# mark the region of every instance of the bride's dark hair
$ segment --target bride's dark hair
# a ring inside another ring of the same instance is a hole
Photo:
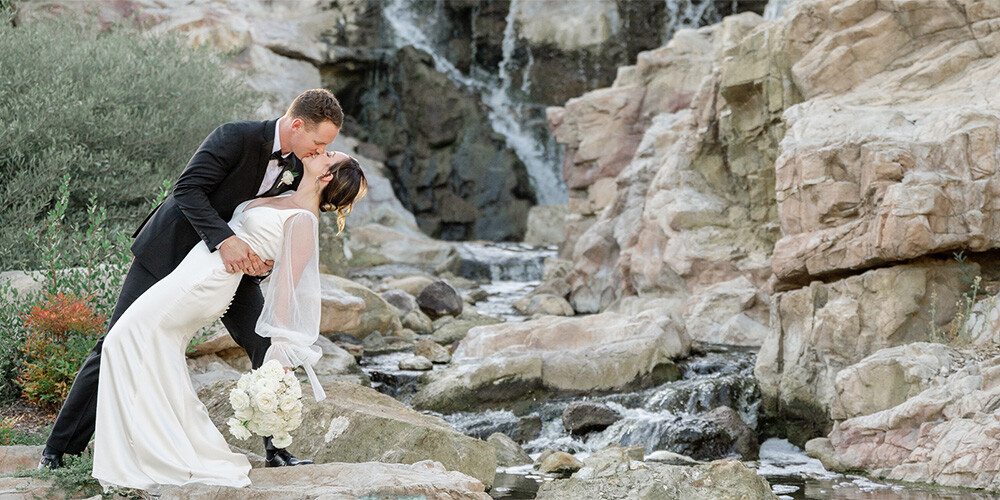
[[[324,212],[337,212],[338,235],[344,229],[346,216],[352,211],[355,202],[365,195],[368,189],[367,180],[357,160],[352,157],[348,158],[330,166],[325,175],[333,174],[333,178],[324,188],[321,194],[320,210]]]

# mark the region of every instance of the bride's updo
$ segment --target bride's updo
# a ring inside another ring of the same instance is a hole
[[[365,195],[369,186],[357,160],[352,157],[348,158],[330,166],[325,175],[333,174],[333,178],[324,188],[321,194],[320,210],[324,212],[337,212],[337,220],[338,234],[344,230],[346,216],[352,211],[355,202]]]

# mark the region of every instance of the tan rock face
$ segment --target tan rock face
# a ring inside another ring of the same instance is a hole
[[[836,395],[835,382],[838,372],[879,349],[930,340],[932,315],[937,328],[943,327],[955,314],[957,301],[964,289],[957,264],[952,261],[927,261],[923,263],[879,269],[828,284],[816,282],[803,289],[776,294],[771,305],[771,334],[760,349],[755,370],[766,410],[812,422],[821,427],[829,425],[830,409]]]
[[[892,479],[919,482],[932,482],[949,486],[996,489],[1000,487],[1000,478],[996,466],[1000,458],[1000,419],[996,412],[996,402],[1000,394],[1000,358],[980,356],[978,361],[967,357],[962,366],[943,371],[946,380],[891,408],[868,415],[851,418],[839,423],[829,436],[828,461],[843,469],[878,470]]]
[[[931,0],[879,2],[873,0],[845,3],[830,1],[808,2],[794,8],[787,29],[794,82],[808,101],[790,108],[784,116],[788,128],[775,169],[775,186],[783,237],[775,246],[773,265],[778,278],[788,280],[862,268],[959,248],[978,251],[997,247],[1000,222],[993,201],[996,196],[1000,118],[990,96],[998,84],[1000,37],[996,32],[997,8],[980,2],[938,2]]]

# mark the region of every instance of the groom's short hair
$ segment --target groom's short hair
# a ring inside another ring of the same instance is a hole
[[[344,116],[340,103],[328,89],[311,89],[300,94],[291,104],[286,114],[292,118],[299,118],[306,122],[310,129],[324,121],[329,121],[339,128],[343,126]]]

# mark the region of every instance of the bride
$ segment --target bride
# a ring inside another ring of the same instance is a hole
[[[243,274],[227,272],[218,252],[210,252],[204,242],[198,243],[175,270],[139,297],[123,314],[106,336],[100,369],[93,468],[93,474],[105,487],[116,486],[145,489],[158,485],[204,484],[240,487],[249,485],[250,463],[244,455],[233,453],[192,387],[185,359],[186,347],[196,331],[213,322],[226,311]],[[318,211],[337,212],[339,231],[355,201],[365,194],[368,184],[356,160],[342,153],[326,153],[302,159],[304,174],[297,190],[289,195],[251,200],[238,206],[228,225],[264,260],[273,259],[275,263],[256,332],[272,341],[264,360],[277,359],[288,370],[300,365],[304,367],[318,401],[326,397],[311,367],[321,357],[320,349],[312,345],[318,337],[321,304],[318,265]]]

